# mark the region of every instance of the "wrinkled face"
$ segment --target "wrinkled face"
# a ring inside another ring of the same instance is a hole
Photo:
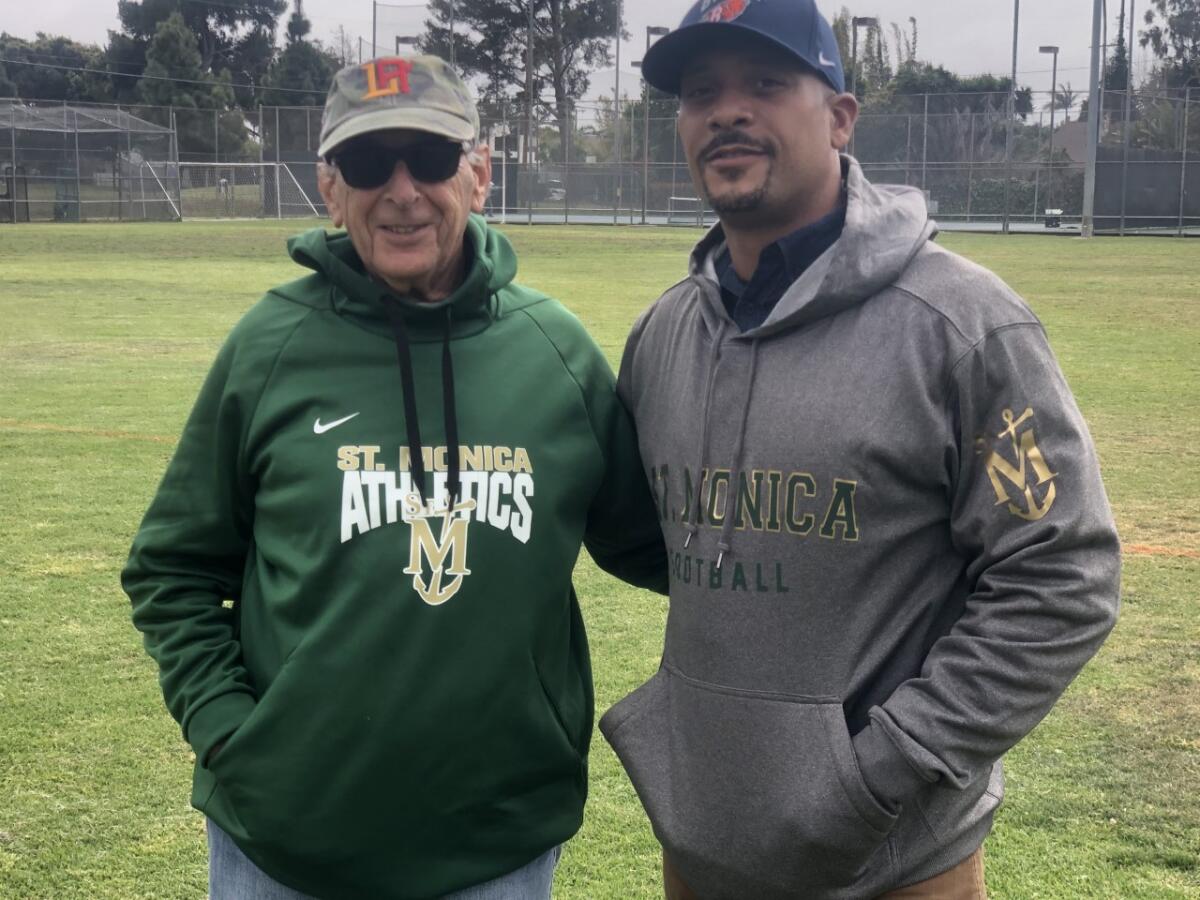
[[[400,294],[413,294],[430,301],[446,298],[463,278],[463,240],[469,213],[482,211],[491,177],[491,166],[486,146],[482,147],[474,161],[464,154],[450,178],[432,183],[415,180],[404,161],[397,161],[389,179],[377,188],[352,188],[337,167],[338,150],[333,151],[335,166],[319,179],[319,187],[335,226],[345,227],[367,271]],[[427,133],[405,129],[376,132],[354,140],[367,140],[382,153],[427,141],[434,137]]]
[[[726,225],[766,227],[791,221],[841,177],[837,150],[847,143],[858,108],[849,95],[838,95],[821,79],[785,53],[763,42],[744,42],[701,54],[682,72],[678,129],[694,182]]]

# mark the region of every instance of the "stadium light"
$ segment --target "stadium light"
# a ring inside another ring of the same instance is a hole
[[[649,159],[649,85],[643,73],[643,105],[644,109],[643,138],[643,180],[641,224],[645,225],[647,221],[647,203]],[[660,26],[646,26],[646,52],[648,53],[653,37],[663,36],[670,32],[668,28]],[[639,61],[634,64],[640,68],[641,62]]]
[[[1057,58],[1060,47],[1052,45],[1044,45],[1039,47],[1039,53],[1053,55],[1050,109],[1049,161],[1047,193],[1048,197],[1047,208],[1054,208],[1053,195],[1053,160],[1056,101],[1057,80]]]

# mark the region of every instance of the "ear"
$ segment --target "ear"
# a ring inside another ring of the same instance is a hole
[[[491,184],[492,167],[491,162],[490,147],[485,143],[480,143],[468,153],[467,163],[472,173],[473,180],[471,194],[471,210],[475,213],[479,214],[483,212]],[[473,162],[472,155],[476,157]]]
[[[345,208],[342,195],[344,191],[339,189],[338,182],[339,177],[335,168],[321,162],[318,166],[317,180],[319,191],[335,228],[340,228],[344,225]]]
[[[842,93],[831,96],[828,100],[830,115],[830,136],[833,149],[840,150],[848,146],[859,114],[859,107],[856,98],[851,93]]]

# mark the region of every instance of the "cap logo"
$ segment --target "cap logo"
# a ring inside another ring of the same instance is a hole
[[[363,96],[364,101],[386,96],[410,93],[409,74],[413,67],[410,61],[400,58],[381,58],[362,66],[367,75],[368,89]]]
[[[749,7],[753,0],[723,0],[704,12],[701,21],[709,23],[720,23],[733,21],[740,17]]]

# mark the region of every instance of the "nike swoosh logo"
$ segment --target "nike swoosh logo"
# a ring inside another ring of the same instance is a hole
[[[360,414],[356,412],[337,420],[323,424],[318,417],[314,422],[313,429],[314,434],[319,435],[323,434],[349,421]]]
[[[828,67],[835,67],[836,65],[834,62],[826,58],[823,52],[819,52],[819,62],[821,66]]]

